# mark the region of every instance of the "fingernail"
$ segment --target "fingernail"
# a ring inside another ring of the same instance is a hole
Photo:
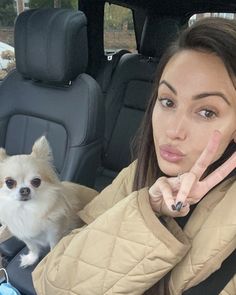
[[[179,212],[181,209],[183,205],[183,203],[182,202],[178,202],[176,205],[176,210]]]
[[[173,211],[176,211],[176,208],[174,204],[172,204],[171,207]]]

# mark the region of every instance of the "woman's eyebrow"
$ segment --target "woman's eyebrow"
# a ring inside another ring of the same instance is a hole
[[[169,84],[166,80],[162,80],[159,84],[159,88],[162,84],[165,84],[176,96],[177,94],[177,92],[175,88]]]
[[[218,96],[222,98],[228,105],[231,105],[230,102],[226,96],[221,92],[216,91],[214,92],[204,92],[193,96],[193,99],[200,99],[205,98],[209,96]],[[163,80],[159,83],[159,87],[163,84],[167,86],[176,96],[177,94],[177,90],[165,80]]]
[[[221,92],[203,92],[205,93],[201,93],[193,96],[193,99],[200,99],[205,98],[211,96],[216,96],[220,97],[229,105],[231,105],[229,101],[225,95]]]

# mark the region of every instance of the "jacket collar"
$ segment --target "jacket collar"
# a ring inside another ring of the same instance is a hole
[[[184,291],[198,284],[218,269],[223,261],[235,250],[236,240],[236,216],[235,212],[236,204],[236,177],[228,179],[213,189],[198,205],[185,226],[184,231],[191,243],[191,248],[185,257],[172,271],[170,281],[170,291],[171,295],[179,295]]]

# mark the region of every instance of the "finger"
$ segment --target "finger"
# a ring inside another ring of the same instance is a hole
[[[206,147],[203,151],[198,159],[193,166],[190,171],[191,172],[196,175],[197,179],[199,180],[209,165],[210,165],[216,154],[219,146],[221,137],[221,133],[217,130],[215,130],[210,138],[210,139]]]
[[[184,203],[186,203],[186,200],[192,188],[192,187],[197,179],[196,175],[194,173],[190,172],[187,173],[183,175],[179,191],[177,195],[175,203],[176,209],[178,211],[180,211]]]
[[[175,218],[177,217],[181,217],[185,216],[189,213],[190,207],[189,203],[188,205],[187,203],[186,205],[182,207],[180,211],[174,210],[176,211],[168,212],[167,215],[169,212],[169,216],[171,216]]]
[[[175,212],[177,213],[176,216],[177,217],[181,217],[185,216],[189,213],[190,207],[190,206],[188,203],[186,204],[182,207],[181,206],[181,210],[179,211],[176,210]]]
[[[219,183],[231,172],[236,168],[236,151],[231,157],[213,172],[202,181],[202,184],[204,184],[204,195],[212,188]]]
[[[173,193],[177,193],[179,191],[181,182],[181,178],[178,176],[179,177],[175,177],[167,178],[167,180],[172,189],[172,191]],[[175,195],[176,198],[176,194]]]
[[[163,182],[167,182],[171,188],[172,191],[175,192],[179,190],[180,184],[179,179],[176,177],[166,178],[168,177],[159,177],[156,182],[151,186],[149,190],[149,193],[154,201],[154,199],[159,199],[162,194],[160,190],[160,183]]]
[[[169,184],[167,180],[164,180],[160,182],[160,190],[162,193],[163,199],[167,207],[170,211],[175,211],[175,203],[173,194],[172,189]]]
[[[159,178],[158,178],[154,184],[150,187],[149,192],[149,193],[151,197],[154,201],[159,200],[160,197],[162,197],[162,193],[161,193],[159,185],[161,184],[159,183],[165,179],[165,177],[161,177]]]
[[[170,185],[165,177],[160,177],[156,182],[149,190],[149,192],[150,196],[154,203],[155,202],[159,202],[161,197],[162,200],[160,201],[164,201],[169,210],[171,210],[175,209],[172,191],[172,189]],[[154,190],[153,188],[155,188],[155,192]],[[159,210],[160,212],[160,207]]]

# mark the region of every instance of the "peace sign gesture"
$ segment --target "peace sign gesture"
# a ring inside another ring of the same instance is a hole
[[[224,179],[236,166],[236,152],[224,163],[200,182],[201,177],[214,158],[217,152],[220,143],[221,135],[220,131],[214,131],[214,132],[207,145],[189,172],[185,173],[178,177],[160,177],[149,190],[150,198],[150,203],[154,211],[162,215],[166,215],[174,217],[180,217],[188,214],[190,205],[198,203],[208,191]]]

